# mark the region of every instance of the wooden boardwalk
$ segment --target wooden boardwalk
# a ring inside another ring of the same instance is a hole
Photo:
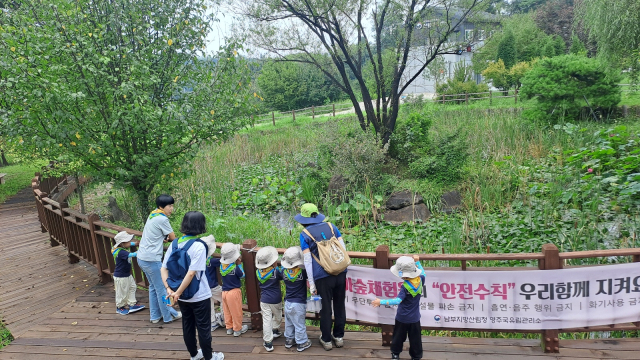
[[[147,309],[133,315],[121,316],[115,313],[113,285],[98,285],[95,268],[83,262],[71,265],[67,261],[67,251],[62,247],[50,247],[48,235],[41,232],[30,190],[0,205],[0,290],[0,309],[2,317],[16,339],[0,352],[0,359],[125,359],[189,359],[183,343],[180,324],[150,324]],[[560,354],[543,354],[537,340],[423,337],[425,353],[424,359],[495,360],[535,360],[640,359],[640,341],[633,339],[562,341]],[[239,338],[228,336],[222,329],[213,332],[213,347],[215,351],[224,351],[226,359],[303,359],[307,360],[373,358],[389,358],[389,349],[381,346],[381,334],[369,332],[348,332],[345,336],[345,348],[325,352],[318,343],[319,330],[309,326],[309,334],[314,346],[302,353],[285,349],[283,339],[274,340],[275,352],[267,353],[262,346],[261,332],[250,331]],[[148,294],[140,289],[137,295],[143,304],[147,304]],[[407,359],[409,354],[404,351],[400,358]]]

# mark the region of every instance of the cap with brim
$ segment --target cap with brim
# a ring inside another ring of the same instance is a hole
[[[214,235],[210,235],[205,237],[199,238],[207,245],[208,249],[208,252],[207,257],[209,257],[215,252],[217,245],[215,241]]]
[[[231,243],[225,243],[221,248],[221,264],[230,264],[236,261],[240,256],[240,245]]]
[[[278,259],[278,252],[276,248],[272,246],[267,246],[259,249],[256,255],[256,261],[255,259],[257,269],[263,269],[267,268],[275,263]]]
[[[115,235],[114,238],[115,243],[114,247],[118,247],[121,243],[128,242],[132,240],[134,236],[133,234],[130,234],[125,231],[122,231]]]
[[[413,258],[406,256],[402,256],[397,260],[395,265],[390,268],[391,272],[396,276],[403,278],[414,278],[421,275],[421,271],[417,267],[414,262]]]
[[[319,212],[317,206],[311,203],[305,203],[301,208],[301,213],[296,215],[293,219],[303,225],[307,225],[319,223],[323,222],[326,216],[320,213]]]
[[[283,268],[290,269],[299,266],[303,266],[304,262],[303,253],[300,246],[294,246],[296,247],[291,247],[287,249],[284,253],[282,257],[281,263]]]

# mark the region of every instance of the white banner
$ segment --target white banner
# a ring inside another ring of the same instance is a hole
[[[471,271],[426,271],[426,280],[420,305],[422,326],[438,328],[532,329],[563,329],[640,321],[640,263],[624,264],[557,270]],[[386,299],[396,297],[403,281],[394,276],[390,271],[350,265],[347,275],[346,296],[346,318],[382,324],[395,324],[396,306],[374,308],[369,304],[376,298]]]

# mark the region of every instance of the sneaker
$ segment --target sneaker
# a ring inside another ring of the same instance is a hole
[[[158,318],[160,319],[151,319],[150,322],[154,324],[155,324],[159,323],[162,318]]]
[[[246,325],[242,325],[242,327],[240,331],[234,331],[233,333],[234,337],[238,337],[243,334],[247,332],[248,330],[248,326]]]
[[[332,340],[336,348],[340,348],[344,346],[344,343],[343,338],[337,338],[332,336]]]
[[[179,311],[178,311],[176,316],[171,315],[173,316],[172,317],[171,321],[167,322],[164,323],[168,324],[174,322],[182,318],[182,313]]]
[[[224,316],[224,314],[220,313],[216,315],[217,321],[220,326],[221,327],[225,327]]]
[[[399,359],[399,354],[393,354],[392,352],[391,357],[391,359]]]
[[[279,329],[275,329],[271,332],[273,332],[273,338],[278,338],[282,336],[282,334]]]
[[[221,352],[212,352],[212,360],[224,360],[224,354]]]
[[[136,304],[134,305],[129,307],[129,313],[133,313],[144,309],[145,307],[144,305]]]
[[[211,326],[211,332],[212,332],[219,328],[220,327],[219,324],[215,323],[212,323]]]
[[[229,335],[233,335],[234,333],[233,329],[227,329],[226,334]]]
[[[129,311],[129,310],[123,307],[119,308],[117,308],[117,314],[122,315],[128,315]]]
[[[263,345],[266,350],[266,351],[270,352],[274,350],[272,342],[264,342],[264,344]]]
[[[197,355],[193,357],[191,357],[191,360],[199,360],[204,359],[204,357],[201,349],[199,349]]]
[[[289,348],[293,347],[294,343],[295,343],[294,339],[292,339],[286,338],[285,341],[285,348],[289,349]]]
[[[297,347],[297,351],[300,352],[302,352],[312,346],[311,341],[307,340],[306,342],[302,344],[298,344]]]
[[[321,335],[319,339],[319,340],[324,349],[324,350],[328,351],[333,349],[332,341],[326,342],[323,341]]]

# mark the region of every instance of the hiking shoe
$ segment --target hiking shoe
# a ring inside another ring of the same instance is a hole
[[[117,308],[117,314],[122,315],[128,315],[129,311],[129,310],[123,307],[119,308]]]
[[[323,341],[321,335],[319,339],[319,340],[324,349],[324,350],[328,351],[333,349],[332,341],[326,342]]]
[[[263,345],[266,350],[266,351],[270,352],[274,350],[272,342],[264,342],[264,344]]]
[[[219,328],[220,327],[219,324],[215,323],[212,323],[211,326],[211,332],[212,332]]]
[[[221,313],[216,315],[217,321],[220,326],[221,327],[225,327],[224,316],[225,315]]]
[[[399,354],[393,354],[392,352],[391,357],[391,359],[399,359]]]
[[[285,339],[285,348],[289,349],[289,348],[293,347],[294,343],[295,343],[294,339],[290,339],[289,338]]]
[[[297,351],[300,352],[302,352],[312,346],[311,341],[307,340],[306,342],[302,344],[298,344],[297,347]]]
[[[234,333],[233,329],[227,329],[226,333],[228,334],[226,335],[233,335]]]
[[[162,318],[158,318],[160,319],[151,319],[150,322],[154,324],[155,324],[159,323]]]
[[[133,313],[144,309],[145,307],[144,305],[136,304],[134,305],[129,307],[129,313]]]
[[[172,317],[171,321],[165,322],[165,324],[168,324],[176,321],[182,318],[182,313],[179,311],[178,311],[176,316],[171,315],[173,316]]]
[[[273,329],[273,339],[278,338],[282,336],[282,334],[279,329]]]
[[[332,336],[332,340],[336,348],[340,348],[344,346],[344,343],[343,338],[337,338]]]
[[[212,352],[212,360],[224,360],[224,354],[221,352]]]
[[[204,359],[204,357],[201,349],[199,349],[196,356],[192,357],[191,356],[191,360],[199,360]]]
[[[242,325],[242,327],[240,331],[234,331],[233,333],[234,337],[238,337],[243,334],[247,332],[248,330],[248,326],[246,325]]]

